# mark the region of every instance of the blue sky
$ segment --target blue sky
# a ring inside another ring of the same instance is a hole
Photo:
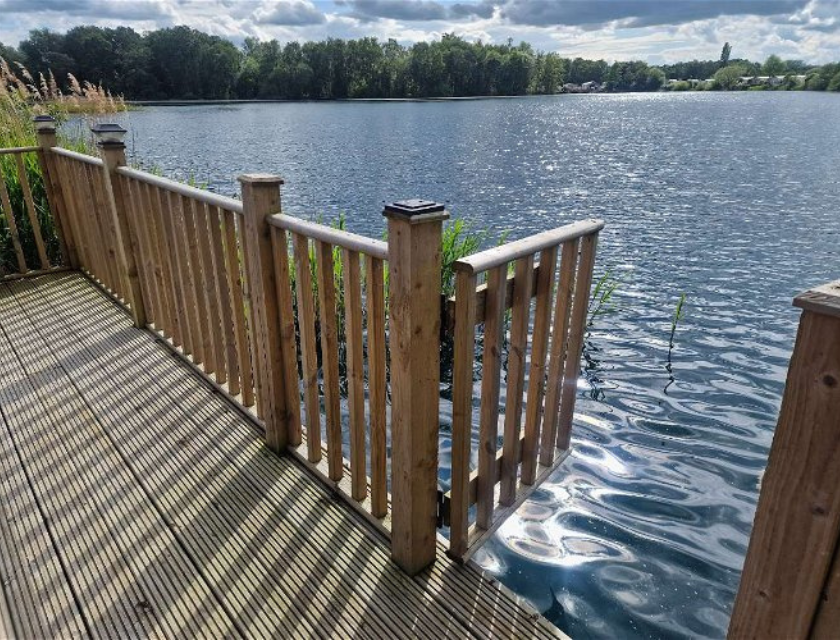
[[[80,24],[125,25],[142,31],[181,23],[241,43],[245,37],[276,38],[280,41],[364,36],[391,37],[407,44],[453,32],[471,40],[503,42],[509,38],[531,42],[536,48],[568,55],[618,60],[641,59],[656,63],[697,58],[717,58],[725,40],[733,44],[733,56],[762,60],[772,53],[817,63],[840,60],[840,0],[0,0],[0,42],[15,45],[33,28],[47,28],[62,31]]]

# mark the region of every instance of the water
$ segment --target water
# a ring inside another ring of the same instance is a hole
[[[431,103],[270,104],[146,109],[129,115],[135,156],[181,178],[192,176],[222,192],[236,192],[234,177],[241,172],[273,172],[285,176],[284,209],[299,216],[333,218],[346,211],[349,229],[379,238],[383,231],[382,203],[414,196],[446,202],[455,216],[514,238],[583,218],[600,216],[608,222],[599,247],[598,269],[620,279],[615,313],[599,318],[588,340],[586,381],[582,384],[571,459],[488,542],[478,560],[575,638],[724,637],[758,497],[758,478],[765,466],[798,317],[790,302],[795,293],[840,275],[840,96],[808,93],[696,94],[567,97]],[[685,318],[677,329],[670,374],[666,367],[671,320],[680,294],[686,293]]]

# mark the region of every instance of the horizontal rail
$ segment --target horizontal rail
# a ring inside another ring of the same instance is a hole
[[[88,164],[101,167],[103,165],[103,161],[99,158],[79,153],[59,147],[52,147],[51,151],[57,155],[73,159]]]
[[[33,152],[38,151],[40,147],[34,146],[27,147],[17,147],[0,149],[0,155],[15,154],[19,154]]]
[[[116,170],[118,174],[131,179],[204,203],[241,214],[243,210],[241,201],[225,196],[204,190],[169,179],[129,167],[123,166]]]
[[[388,243],[349,232],[332,228],[284,214],[276,214],[268,218],[269,223],[273,226],[329,244],[387,261],[388,257]]]
[[[599,232],[604,226],[604,221],[593,219],[570,224],[481,252],[454,262],[453,268],[457,271],[462,271],[473,274],[480,273],[512,261],[560,244],[564,242]]]

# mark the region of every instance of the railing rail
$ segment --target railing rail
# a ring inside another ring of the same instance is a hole
[[[450,329],[454,330],[454,352],[451,490],[444,496],[449,505],[450,554],[466,559],[568,454],[579,369],[598,235],[605,223],[594,220],[575,223],[470,256],[456,262],[456,296],[448,305]],[[481,380],[477,438],[478,466],[471,470],[474,417],[474,371],[477,325],[483,325],[484,340],[481,355]],[[501,420],[502,356],[507,343],[507,384],[504,416]],[[512,309],[509,332],[505,326],[505,310]],[[470,523],[471,507],[475,506],[475,524]],[[479,284],[478,276],[486,273],[486,282]],[[555,277],[559,253],[561,263]]]
[[[163,177],[125,166],[121,166],[115,170],[119,175],[166,191],[181,196],[186,197],[209,206],[213,206],[240,214],[243,212],[241,201],[233,198],[201,189]]]

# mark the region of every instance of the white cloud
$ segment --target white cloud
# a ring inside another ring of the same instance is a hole
[[[277,38],[281,41],[363,36],[392,37],[406,44],[452,32],[469,39],[498,42],[526,40],[538,49],[556,51],[564,55],[620,59],[644,59],[654,63],[688,59],[715,59],[726,40],[733,44],[733,56],[760,60],[772,53],[817,63],[840,59],[840,0],[627,0],[39,0],[0,0],[0,42],[15,45],[33,28],[47,28],[62,31],[84,23],[105,26],[127,25],[142,31],[181,23],[241,43],[244,37]]]

